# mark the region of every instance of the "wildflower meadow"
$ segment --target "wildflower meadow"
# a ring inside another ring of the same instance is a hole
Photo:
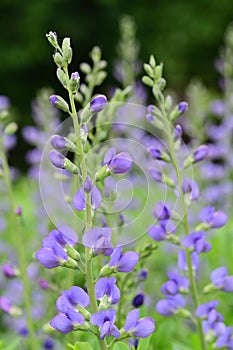
[[[59,32],[49,31],[44,38],[47,43],[47,55],[53,66],[48,79],[57,77],[57,83],[36,91],[32,104],[31,123],[18,130],[20,121],[16,122],[10,96],[0,95],[0,265],[0,350],[37,350],[41,349],[68,350],[196,350],[233,349],[233,231],[232,227],[233,177],[233,25],[227,27],[222,49],[216,60],[215,68],[219,78],[218,94],[214,94],[200,81],[191,81],[181,99],[179,93],[170,89],[166,77],[166,61],[157,60],[158,53],[152,52],[144,64],[140,59],[140,44],[136,34],[136,23],[132,17],[125,15],[120,20],[116,59],[111,64],[115,84],[107,90],[102,88],[107,76],[107,63],[100,47],[94,46],[84,62],[80,61],[79,54],[73,50],[72,37],[60,37]],[[12,163],[11,154],[22,138],[29,148],[23,156],[27,173],[23,173]]]

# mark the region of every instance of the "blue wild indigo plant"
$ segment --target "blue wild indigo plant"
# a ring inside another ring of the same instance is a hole
[[[13,343],[4,340],[0,348],[89,350],[106,349],[112,350],[195,349],[233,349],[232,327],[220,312],[224,299],[221,294],[233,292],[233,277],[228,266],[215,256],[214,268],[209,264],[210,256],[217,249],[212,231],[223,230],[229,218],[221,208],[214,207],[208,196],[202,201],[202,195],[208,184],[199,186],[195,179],[199,177],[199,165],[207,163],[214,146],[206,141],[205,133],[201,133],[199,139],[192,134],[192,142],[188,145],[183,142],[183,133],[188,133],[186,117],[189,106],[185,101],[174,103],[175,98],[167,94],[162,64],[157,64],[153,56],[144,67],[146,73],[141,82],[136,81],[140,66],[138,56],[139,46],[135,36],[135,22],[127,15],[121,19],[121,41],[118,45],[119,58],[115,73],[123,88],[116,88],[110,99],[97,91],[107,76],[106,69],[107,64],[97,46],[90,51],[90,63],[83,62],[75,72],[69,72],[73,55],[69,37],[60,41],[55,32],[49,32],[47,37],[54,50],[53,58],[56,66],[56,74],[66,93],[65,98],[49,90],[42,90],[33,109],[35,126],[23,129],[23,137],[34,147],[25,158],[31,164],[30,177],[40,181],[40,190],[45,211],[38,204],[38,196],[33,189],[35,224],[27,228],[29,220],[21,203],[14,195],[13,175],[8,162],[8,151],[14,143],[17,125],[11,121],[7,112],[9,104],[7,97],[0,98],[0,142],[1,178],[0,189],[9,199],[10,208],[5,208],[6,215],[0,218],[0,231],[14,233],[10,249],[1,238],[1,252],[5,249],[4,262],[2,269],[0,308],[4,312],[3,324],[19,335]],[[142,201],[133,200],[121,203],[127,193],[127,187],[123,185],[123,191],[118,193],[117,185],[123,180],[129,179],[137,195],[144,196],[147,189],[136,164],[140,165],[153,187],[149,187],[147,214],[143,209]],[[144,223],[130,226],[127,222],[136,218],[138,207],[145,215],[139,219]],[[227,74],[226,104],[230,110],[231,79]],[[149,86],[156,101],[145,108],[138,105],[146,103]],[[179,335],[169,335],[170,319],[175,319]],[[27,239],[26,234],[28,229],[40,234]],[[227,50],[226,60],[229,64],[232,55]],[[60,121],[64,113],[69,116],[68,120]],[[27,243],[27,250],[35,251],[34,255],[27,251],[22,241]],[[232,44],[228,35],[228,45]],[[163,256],[161,264],[157,261]]]

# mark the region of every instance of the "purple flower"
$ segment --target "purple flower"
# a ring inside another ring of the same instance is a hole
[[[67,143],[66,139],[62,136],[58,135],[53,135],[51,139],[51,144],[54,148],[58,149],[62,149],[66,148]]]
[[[199,305],[196,311],[196,313],[197,317],[202,318],[207,318],[209,313],[214,309],[216,308],[220,301],[214,300],[203,304]]]
[[[174,296],[167,296],[167,298],[159,301],[156,305],[156,311],[162,315],[165,316],[170,316],[176,313],[178,313],[177,312],[179,308],[183,308],[185,305],[185,299],[180,295],[178,294]]]
[[[94,228],[84,233],[82,241],[85,247],[93,248],[96,255],[101,254],[108,256],[112,254],[113,250],[111,242],[110,243],[111,237],[111,232],[112,232],[111,228],[105,227],[103,228]]]
[[[162,153],[160,150],[152,146],[147,149],[150,154],[151,155],[153,159],[159,160],[163,160]]]
[[[227,215],[223,212],[219,211],[215,211],[215,208],[210,206],[208,206],[201,211],[199,218],[201,222],[205,222],[207,224],[208,228],[219,228],[225,225],[228,219]]]
[[[7,297],[1,296],[0,299],[0,309],[6,313],[11,314],[12,309],[13,307],[11,303]]]
[[[56,107],[56,106],[59,101],[58,97],[56,96],[58,95],[51,95],[49,99],[51,104]]]
[[[8,109],[10,105],[10,101],[8,97],[4,95],[0,95],[0,111],[3,110]]]
[[[226,267],[222,267],[215,269],[211,274],[211,280],[215,287],[222,290],[226,292],[233,292],[233,276],[228,276],[228,272]]]
[[[91,205],[94,210],[95,210],[100,207],[102,200],[101,192],[99,190],[96,186],[93,186],[92,182],[89,176],[88,175],[83,186],[78,190],[74,196],[73,201],[73,205],[76,210],[81,211],[86,209],[86,203],[85,192],[90,193]]]
[[[64,155],[59,152],[55,151],[56,150],[51,150],[49,153],[49,158],[51,162],[55,167],[59,168],[64,169],[65,163],[65,159],[66,159]]]
[[[144,338],[148,337],[155,329],[155,323],[153,319],[149,317],[145,317],[141,319],[139,319],[140,311],[139,309],[134,309],[128,313],[124,327],[125,332],[129,333],[135,337]]]
[[[80,325],[84,324],[85,322],[83,315],[75,310],[69,309],[66,315],[64,314],[59,314],[54,317],[50,322],[50,325],[55,329],[63,333],[64,334],[66,334],[72,331]]]
[[[203,231],[199,231],[191,233],[187,236],[184,237],[182,241],[182,245],[192,251],[196,251],[199,255],[199,253],[208,252],[210,251],[212,247],[210,243],[205,241],[205,232]]]
[[[100,330],[100,334],[102,340],[106,336],[112,336],[116,338],[120,338],[120,333],[118,329],[114,324],[116,317],[116,310],[112,309],[108,309],[110,310],[103,310],[91,315],[90,321],[94,326],[98,326]]]
[[[232,331],[232,327],[226,327],[225,332],[219,336],[215,344],[216,348],[226,348],[230,350],[232,350],[233,348],[233,342]]]
[[[193,155],[193,159],[194,163],[204,160],[208,155],[208,151],[209,149],[207,145],[203,145],[199,146],[194,152]]]
[[[182,191],[184,194],[188,193],[190,194],[190,198],[191,200],[195,200],[198,199],[199,195],[199,190],[198,186],[196,182],[188,178],[185,178],[183,181],[182,187]]]
[[[166,205],[162,202],[158,202],[155,206],[153,210],[153,216],[157,219],[161,221],[162,220],[167,220],[171,217],[172,213],[168,206]]]
[[[180,250],[178,254],[178,265],[181,270],[187,271],[188,269],[187,263],[186,252],[184,250]],[[198,255],[195,251],[191,253],[192,268],[195,270],[199,267],[199,259]]]
[[[89,305],[90,301],[88,294],[80,287],[73,286],[68,290],[63,291],[62,295],[57,299],[56,306],[60,314],[56,315],[50,322],[51,326],[64,334],[66,334],[77,328],[81,325],[85,323],[84,317],[81,312],[77,311],[77,308],[81,307],[81,309]]]
[[[99,95],[95,97],[90,101],[90,109],[94,111],[94,113],[100,112],[100,111],[104,109],[107,103],[107,100],[106,96],[102,95]]]
[[[144,302],[144,294],[140,293],[136,295],[135,295],[134,299],[133,297],[132,305],[137,308],[138,307],[142,306]]]
[[[163,220],[159,222],[159,225],[153,225],[149,227],[148,232],[149,236],[156,241],[162,241],[167,239],[168,238],[168,234],[172,234],[176,232],[176,226],[172,220]]]
[[[116,154],[116,149],[114,148],[110,148],[105,155],[103,163],[103,165],[107,165],[108,167],[109,172],[113,173],[114,174],[122,174],[127,172],[131,169],[132,165],[132,159],[128,152],[122,152],[118,154]]]
[[[175,132],[174,133],[175,139],[177,139],[181,137],[183,132],[181,125],[177,124],[175,127]]]
[[[18,274],[16,270],[9,264],[3,264],[2,269],[2,271],[5,277],[9,278],[13,278],[17,276]]]
[[[67,310],[72,309],[76,309],[79,305],[84,308],[88,306],[90,304],[90,300],[88,295],[82,288],[75,286],[73,286],[68,290],[63,291],[62,295],[57,299],[56,306],[59,312],[65,314],[66,314]]]
[[[114,304],[116,304],[120,299],[120,291],[118,287],[116,285],[116,279],[115,277],[111,277],[109,278],[100,278],[97,282],[95,286],[96,298],[97,300],[101,300],[106,296],[109,303]]]
[[[37,251],[35,255],[37,260],[44,266],[50,269],[62,265],[68,261],[68,255],[66,251],[66,245],[73,246],[78,242],[77,236],[74,230],[70,227],[66,225],[62,225],[56,230],[52,230],[49,235],[49,236],[45,238],[42,242],[42,247]]]
[[[163,178],[163,176],[162,172],[154,168],[150,168],[152,169],[149,169],[149,173],[153,180],[157,182],[162,182]]]
[[[181,276],[175,273],[170,272],[169,274],[168,272],[168,276],[170,280],[163,284],[163,285],[161,288],[161,292],[166,295],[176,295],[180,292],[185,291],[187,291],[189,287],[189,282],[188,278]]]
[[[181,114],[185,112],[187,110],[188,106],[187,102],[183,101],[179,103],[178,106],[178,110]]]
[[[130,272],[133,270],[137,263],[139,259],[139,254],[135,252],[131,251],[125,252],[127,253],[122,254],[122,247],[119,247],[115,249],[111,256],[109,263],[109,266],[117,269],[117,271],[122,272]]]
[[[48,349],[54,349],[55,344],[52,338],[46,338],[44,341],[43,345],[44,349],[50,350]]]

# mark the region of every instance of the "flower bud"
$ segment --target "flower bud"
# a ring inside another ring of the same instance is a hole
[[[70,91],[74,93],[78,90],[80,82],[80,77],[78,72],[75,72],[71,74],[71,78],[70,80],[69,87]]]
[[[208,151],[209,149],[207,145],[202,145],[200,146],[194,151],[193,156],[193,161],[194,163],[204,160],[208,155]]]
[[[49,158],[51,162],[55,167],[59,168],[64,169],[65,159],[66,159],[64,155],[59,152],[55,151],[56,150],[51,150],[49,153]]]
[[[51,45],[55,48],[59,48],[58,47],[57,35],[56,32],[54,32],[50,31],[47,35],[46,33],[46,36]]]
[[[64,111],[69,113],[69,106],[65,100],[61,97],[57,95],[51,95],[49,99],[51,104],[56,107]]]
[[[107,99],[106,96],[102,95],[99,95],[95,97],[91,100],[90,105],[90,109],[95,113],[99,112],[104,109],[107,103]]]
[[[62,48],[64,61],[68,63],[69,64],[71,63],[72,57],[72,50],[70,44],[70,38],[64,38],[62,44]]]

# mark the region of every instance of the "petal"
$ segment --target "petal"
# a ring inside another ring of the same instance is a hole
[[[101,339],[105,339],[104,338],[106,335],[109,336],[110,336],[111,332],[111,322],[108,321],[106,322],[101,326],[100,331],[100,335]]]
[[[156,311],[162,315],[164,316],[168,316],[172,315],[175,311],[175,309],[173,309],[169,301],[169,300],[164,299],[166,300],[160,300],[156,305]]]
[[[96,298],[98,300],[102,299],[105,294],[107,286],[108,280],[108,278],[100,278],[97,282],[95,286]]]
[[[213,284],[217,287],[221,286],[223,283],[228,274],[227,268],[225,267],[221,267],[219,268],[218,268],[213,271],[212,270],[211,276],[210,278]]]
[[[72,321],[69,319],[64,315],[57,315],[50,321],[50,325],[55,329],[63,333],[64,334],[66,334],[72,331],[74,328]]]
[[[106,153],[104,157],[103,165],[108,164],[110,163],[113,158],[116,154],[116,149],[114,148],[110,148]]]
[[[90,304],[90,300],[88,294],[81,288],[76,286],[72,286],[69,291],[68,297],[71,303],[75,305],[80,305],[83,307],[85,307],[89,305]]]
[[[166,232],[159,226],[153,225],[149,227],[148,233],[151,238],[156,241],[161,241],[165,240],[167,236],[166,237]]]
[[[112,290],[111,297],[111,302],[112,304],[116,304],[120,299],[120,294],[121,296],[119,288],[116,286],[114,286]]]
[[[155,329],[155,323],[153,319],[148,317],[146,317],[141,319],[140,319],[133,331],[133,335],[140,338],[145,338],[149,336]]]
[[[54,268],[58,266],[60,266],[60,262],[58,256],[54,253],[53,249],[49,248],[42,248],[38,250],[35,255],[36,259],[45,267],[49,269]]]
[[[131,251],[128,251],[121,257],[118,263],[118,265],[117,270],[120,272],[129,272],[133,270],[137,263],[139,259],[139,254],[135,252]]]
[[[133,162],[131,157],[127,152],[124,152],[120,153],[113,158],[109,166],[110,170],[115,174],[122,174],[127,172],[130,170],[132,166],[132,162]]]
[[[100,190],[95,186],[94,185],[90,193],[91,197],[91,204],[94,210],[100,207],[100,206],[102,202],[102,198]]]
[[[74,324],[84,324],[85,322],[84,316],[80,313],[73,309],[68,309],[67,313],[67,317],[68,315],[69,319],[71,319]]]
[[[85,196],[83,188],[80,188],[76,193],[74,196],[73,201],[73,205],[76,210],[81,211],[85,209],[86,207],[86,203]]]
[[[140,313],[140,311],[139,309],[135,309],[131,311],[130,311],[127,316],[126,318],[126,322],[124,326],[125,331],[128,332],[134,328],[137,324]]]
[[[233,276],[230,276],[226,278],[223,284],[222,290],[226,292],[233,292]]]
[[[66,225],[60,225],[58,228],[61,233],[62,233],[63,237],[63,238],[66,242],[68,244],[72,246],[73,246],[78,243],[78,238],[76,232],[70,226]]]
[[[114,250],[112,254],[109,262],[109,266],[111,267],[116,266],[118,262],[121,257],[122,253],[122,248],[121,246],[115,249]]]
[[[94,326],[98,326],[99,327],[103,325],[105,319],[106,313],[106,312],[107,311],[103,310],[101,311],[100,311],[96,313],[91,315],[90,321]]]

